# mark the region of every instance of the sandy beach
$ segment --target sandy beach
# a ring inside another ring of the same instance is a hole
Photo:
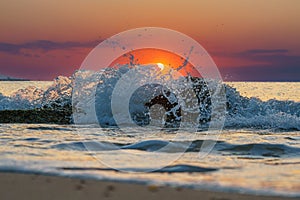
[[[0,194],[0,199],[5,200],[23,199],[38,200],[42,199],[45,200],[51,199],[74,200],[80,200],[87,199],[91,200],[98,199],[141,199],[145,200],[152,199],[170,199],[174,200],[179,199],[190,199],[213,200],[249,200],[251,199],[262,200],[298,199],[294,198],[269,196],[261,196],[241,194],[233,193],[215,192],[204,190],[198,190],[183,188],[175,188],[162,186],[133,184],[103,181],[91,180],[63,177],[59,177],[44,175],[28,174],[6,173],[0,173],[0,185],[1,189]]]

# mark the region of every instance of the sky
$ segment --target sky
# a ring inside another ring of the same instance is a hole
[[[59,75],[69,76],[78,69],[86,56],[98,43],[113,35],[126,30],[141,27],[162,27],[172,29],[183,33],[198,41],[211,55],[218,67],[224,80],[231,81],[300,81],[300,0],[271,0],[267,1],[253,0],[121,0],[0,0],[0,74],[21,78],[36,80],[51,80]]]

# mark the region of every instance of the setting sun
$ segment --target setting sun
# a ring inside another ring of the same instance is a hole
[[[164,64],[160,63],[157,63],[157,66],[162,70],[160,71],[164,70]]]
[[[191,75],[197,77],[201,77],[201,76],[194,66],[184,58],[174,53],[167,51],[159,49],[156,49],[146,48],[144,49],[139,49],[131,51],[121,56],[115,60],[110,64],[110,67],[116,68],[120,65],[126,65],[124,64],[135,65],[144,65],[156,63],[158,67],[162,70],[166,69],[166,67],[169,67],[177,71],[184,76]]]

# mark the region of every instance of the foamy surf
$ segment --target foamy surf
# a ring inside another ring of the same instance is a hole
[[[0,95],[0,110],[29,110],[42,108],[46,108],[56,110],[63,110],[66,106],[71,108],[72,100],[72,91],[75,79],[79,79],[86,80],[95,77],[102,77],[96,83],[94,82],[82,86],[86,93],[90,93],[89,87],[94,84],[98,84],[96,96],[95,100],[96,104],[97,120],[88,118],[84,119],[85,115],[80,116],[82,121],[86,123],[98,123],[102,126],[117,126],[110,107],[110,98],[112,94],[113,87],[124,73],[129,69],[123,68],[119,69],[105,69],[95,74],[88,71],[78,71],[71,77],[59,77],[54,80],[52,85],[45,90],[32,86],[21,89],[9,96]],[[271,129],[279,131],[282,130],[300,130],[300,102],[290,101],[283,101],[272,99],[267,101],[263,101],[254,97],[250,98],[241,96],[239,92],[231,86],[224,84],[227,101],[226,112],[224,128],[238,128]],[[149,91],[155,89],[160,89],[152,86],[142,90],[136,91],[131,99],[130,106],[132,117],[137,124],[150,123],[149,116],[144,105],[145,99],[149,98]],[[209,102],[199,105],[202,121],[209,121],[210,115],[210,107],[206,106]],[[206,99],[208,89],[202,86],[203,90],[199,93],[203,95],[202,102]],[[84,105],[85,112],[89,112],[92,102],[86,102]],[[185,79],[180,79],[175,84],[184,84]],[[205,85],[205,82],[199,81],[198,86]],[[82,109],[82,105],[78,105],[78,109]],[[172,110],[173,113],[177,112]]]

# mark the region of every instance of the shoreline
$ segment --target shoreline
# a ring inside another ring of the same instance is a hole
[[[294,199],[298,199],[297,197],[269,196],[244,194],[194,189],[188,188],[151,185],[146,185],[134,183],[117,182],[109,181],[104,181],[92,179],[87,179],[66,177],[45,175],[24,173],[0,172],[0,199],[28,199],[35,200],[42,199],[46,200],[55,199],[71,200],[96,199],[141,199],[145,200],[152,199],[170,199],[174,200],[185,199],[218,200],[248,200],[252,199],[261,200],[273,200]]]

